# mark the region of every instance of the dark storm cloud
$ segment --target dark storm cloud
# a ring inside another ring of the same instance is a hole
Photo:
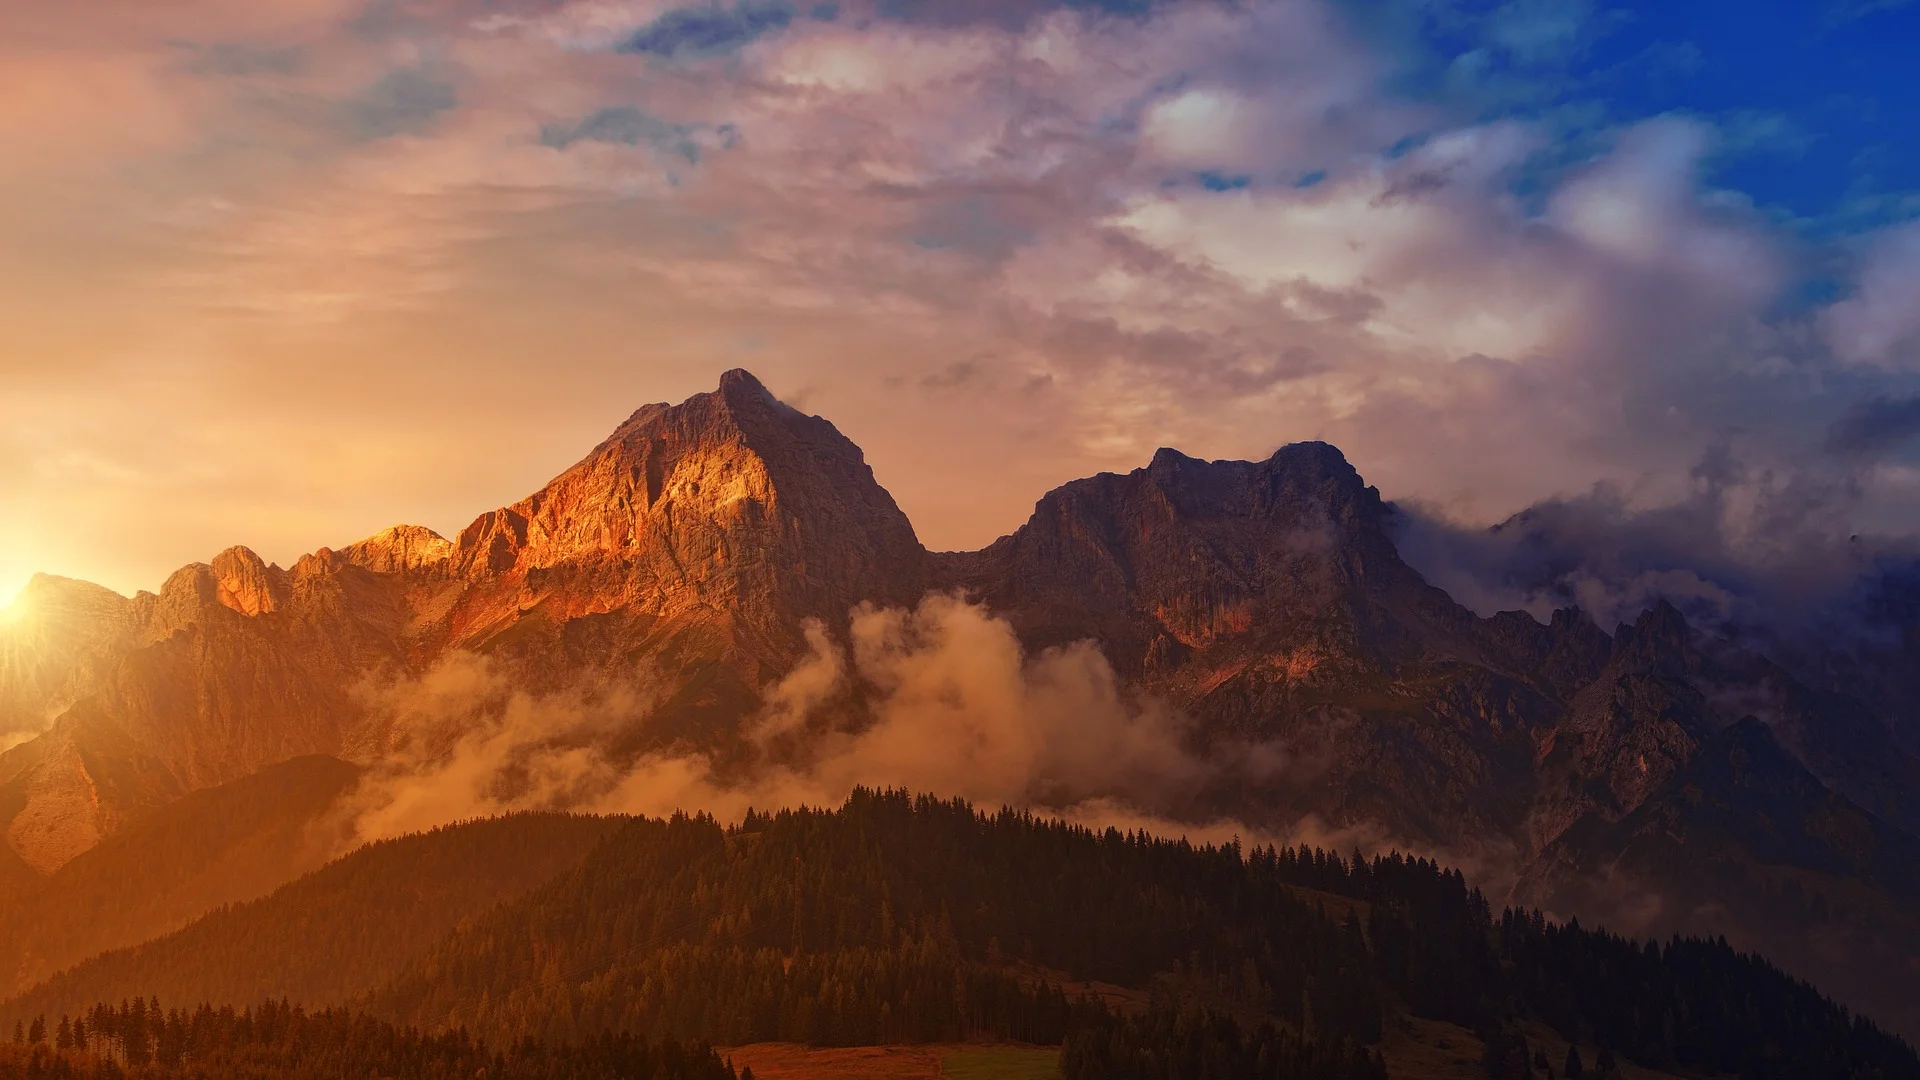
[[[1851,459],[1876,459],[1897,449],[1920,433],[1920,395],[1905,397],[1876,396],[1855,404],[1830,427],[1823,445],[1834,455]]]
[[[1416,505],[1399,507],[1399,543],[1403,556],[1433,582],[1485,616],[1499,610],[1525,610],[1543,619],[1557,608],[1580,607],[1605,629],[1629,621],[1662,599],[1672,603],[1699,629],[1798,638],[1814,632],[1847,636],[1862,632],[1875,617],[1866,609],[1876,581],[1920,573],[1920,545],[1911,537],[1853,535],[1847,524],[1862,496],[1856,475],[1848,468],[1784,470],[1758,468],[1719,445],[1694,467],[1695,490],[1688,497],[1660,506],[1637,506],[1620,488],[1601,484],[1585,494],[1544,500],[1488,530],[1460,527]]]

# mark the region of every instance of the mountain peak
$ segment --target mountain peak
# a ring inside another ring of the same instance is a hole
[[[744,368],[734,368],[723,373],[720,377],[717,392],[722,396],[730,399],[747,396],[770,399],[774,397],[761,380]]]
[[[514,618],[523,605],[557,603],[568,611],[636,606],[669,614],[697,610],[745,610],[840,615],[859,600],[917,589],[922,551],[905,516],[875,479],[860,450],[827,421],[784,405],[752,373],[736,368],[721,375],[717,388],[673,405],[648,405],[635,413],[584,459],[522,502],[481,517],[458,538],[454,564],[470,576],[501,578],[504,591],[525,588],[494,616]]]
[[[401,525],[388,528],[341,550],[339,554],[349,563],[377,572],[395,572],[421,570],[441,564],[454,556],[454,545],[429,528],[415,525]]]

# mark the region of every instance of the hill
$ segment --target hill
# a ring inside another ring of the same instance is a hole
[[[333,758],[307,757],[275,765],[228,785],[191,793],[138,819],[44,879],[33,878],[0,927],[0,994],[11,995],[84,958],[161,936],[220,906],[254,899],[328,861],[339,849],[341,837],[325,833],[325,814],[358,779],[359,769]]]
[[[624,825],[623,820],[552,814],[525,814],[464,824],[366,846],[255,901],[216,910],[178,931],[143,944],[106,953],[59,974],[0,1007],[0,1013],[15,1017],[77,1013],[96,1001],[156,995],[170,1001],[243,1004],[272,998],[319,1004],[343,1002],[399,972],[425,948],[462,923],[555,877]]]
[[[1768,964],[1712,939],[1637,942],[1511,910],[1499,914],[1453,870],[1398,856],[1348,860],[1316,850],[1215,848],[1109,830],[1103,834],[1012,811],[981,815],[964,803],[861,791],[839,810],[754,814],[733,830],[699,817],[600,823],[546,816],[477,823],[373,847],[255,903],[220,913],[157,943],[95,960],[0,1009],[0,1020],[74,1012],[94,1000],[157,992],[176,1000],[251,1000],[264,988],[322,1005],[353,1002],[400,1026],[466,1030],[495,1042],[579,1043],[606,1031],[726,1044],[799,1043],[828,1046],[949,1043],[973,1037],[1065,1046],[1068,1080],[1126,1072],[1138,1054],[1189,1055],[1239,1077],[1257,1061],[1298,1061],[1301,1075],[1353,1078],[1378,1074],[1377,1048],[1401,1040],[1402,1016],[1468,1029],[1493,1067],[1542,1046],[1541,1029],[1639,1068],[1748,1076],[1920,1077],[1913,1050]],[[494,867],[550,850],[556,828],[589,852],[553,874],[498,906],[480,901],[459,863],[479,855]],[[1079,992],[1092,982],[1135,988],[1134,1004],[1102,1005]],[[399,903],[393,894],[415,881],[438,883]],[[1350,901],[1337,916],[1319,893]]]

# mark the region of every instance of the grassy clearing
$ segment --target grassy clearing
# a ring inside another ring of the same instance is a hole
[[[1006,1047],[955,1050],[941,1056],[941,1074],[944,1080],[1059,1080],[1059,1051],[1050,1049]]]
[[[738,1067],[751,1067],[756,1080],[1059,1080],[1058,1050],[1027,1047],[958,1045],[816,1048],[790,1044],[756,1044],[721,1051]]]

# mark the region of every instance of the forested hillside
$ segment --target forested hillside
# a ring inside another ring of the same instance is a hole
[[[422,1034],[345,1011],[310,1012],[274,1001],[242,1011],[203,1005],[190,1011],[162,1009],[158,1003],[138,999],[116,1007],[99,1004],[51,1029],[43,1022],[18,1033],[14,1044],[0,1046],[0,1080],[304,1080],[339,1080],[364,1077],[385,1080],[448,1080],[483,1077],[493,1080],[735,1080],[735,1072],[710,1047],[648,1042],[626,1036],[605,1036],[572,1047],[547,1047],[525,1040],[500,1053],[461,1033]]]
[[[1315,850],[1200,847],[1138,833],[1096,832],[1011,811],[982,815],[963,802],[860,791],[840,809],[753,814],[731,829],[703,817],[625,820],[588,854],[508,904],[468,904],[456,919],[444,897],[427,920],[396,899],[414,860],[432,854],[425,877],[451,889],[462,849],[493,859],[544,852],[552,835],[592,834],[580,819],[533,817],[469,825],[379,847],[147,949],[94,963],[10,1006],[0,1022],[54,1020],[92,1000],[156,993],[178,1000],[242,1001],[273,970],[315,1006],[352,1001],[375,1016],[424,1031],[466,1030],[501,1047],[527,1039],[580,1046],[608,1032],[727,1045],[779,1041],[841,1046],[986,1038],[1063,1045],[1070,1079],[1200,1076],[1372,1080],[1384,1070],[1374,1046],[1401,1012],[1469,1027],[1485,1042],[1487,1076],[1535,1076],[1530,1024],[1628,1063],[1698,1075],[1920,1077],[1913,1049],[1769,965],[1717,941],[1636,942],[1516,911],[1495,912],[1458,872],[1398,856],[1351,860]],[[1110,1008],[1084,993],[1095,982],[1134,989],[1133,1004]]]
[[[461,923],[550,879],[580,861],[593,846],[622,827],[625,819],[551,814],[523,814],[468,823],[370,845],[253,902],[218,910],[177,932],[141,945],[111,952],[61,973],[0,1010],[7,1015],[73,1013],[95,1000],[120,1000],[132,995],[159,995],[168,1000],[242,1004],[272,997],[317,1004],[341,1002],[401,970],[417,954]]]
[[[728,830],[702,818],[636,822],[569,873],[451,936],[368,1000],[375,1012],[409,1024],[460,1024],[489,1035],[564,1040],[607,1029],[729,1042],[784,1040],[824,1043],[949,1038],[962,1033],[1054,1041],[1085,1019],[1045,981],[1005,974],[1014,969],[1145,988],[1335,1041],[1377,1042],[1385,1014],[1396,1006],[1479,1030],[1516,1065],[1527,1057],[1523,1041],[1506,1033],[1533,1019],[1642,1063],[1755,1076],[1788,1075],[1815,1062],[1830,1076],[1920,1075],[1912,1049],[1768,965],[1716,942],[1637,943],[1516,912],[1496,914],[1459,873],[1400,857],[1348,861],[1316,852],[1208,848],[1114,831],[1101,834],[1019,813],[977,814],[968,804],[862,791],[837,811],[783,811]],[[1334,917],[1295,891],[1300,885],[1365,901],[1366,916]]]

